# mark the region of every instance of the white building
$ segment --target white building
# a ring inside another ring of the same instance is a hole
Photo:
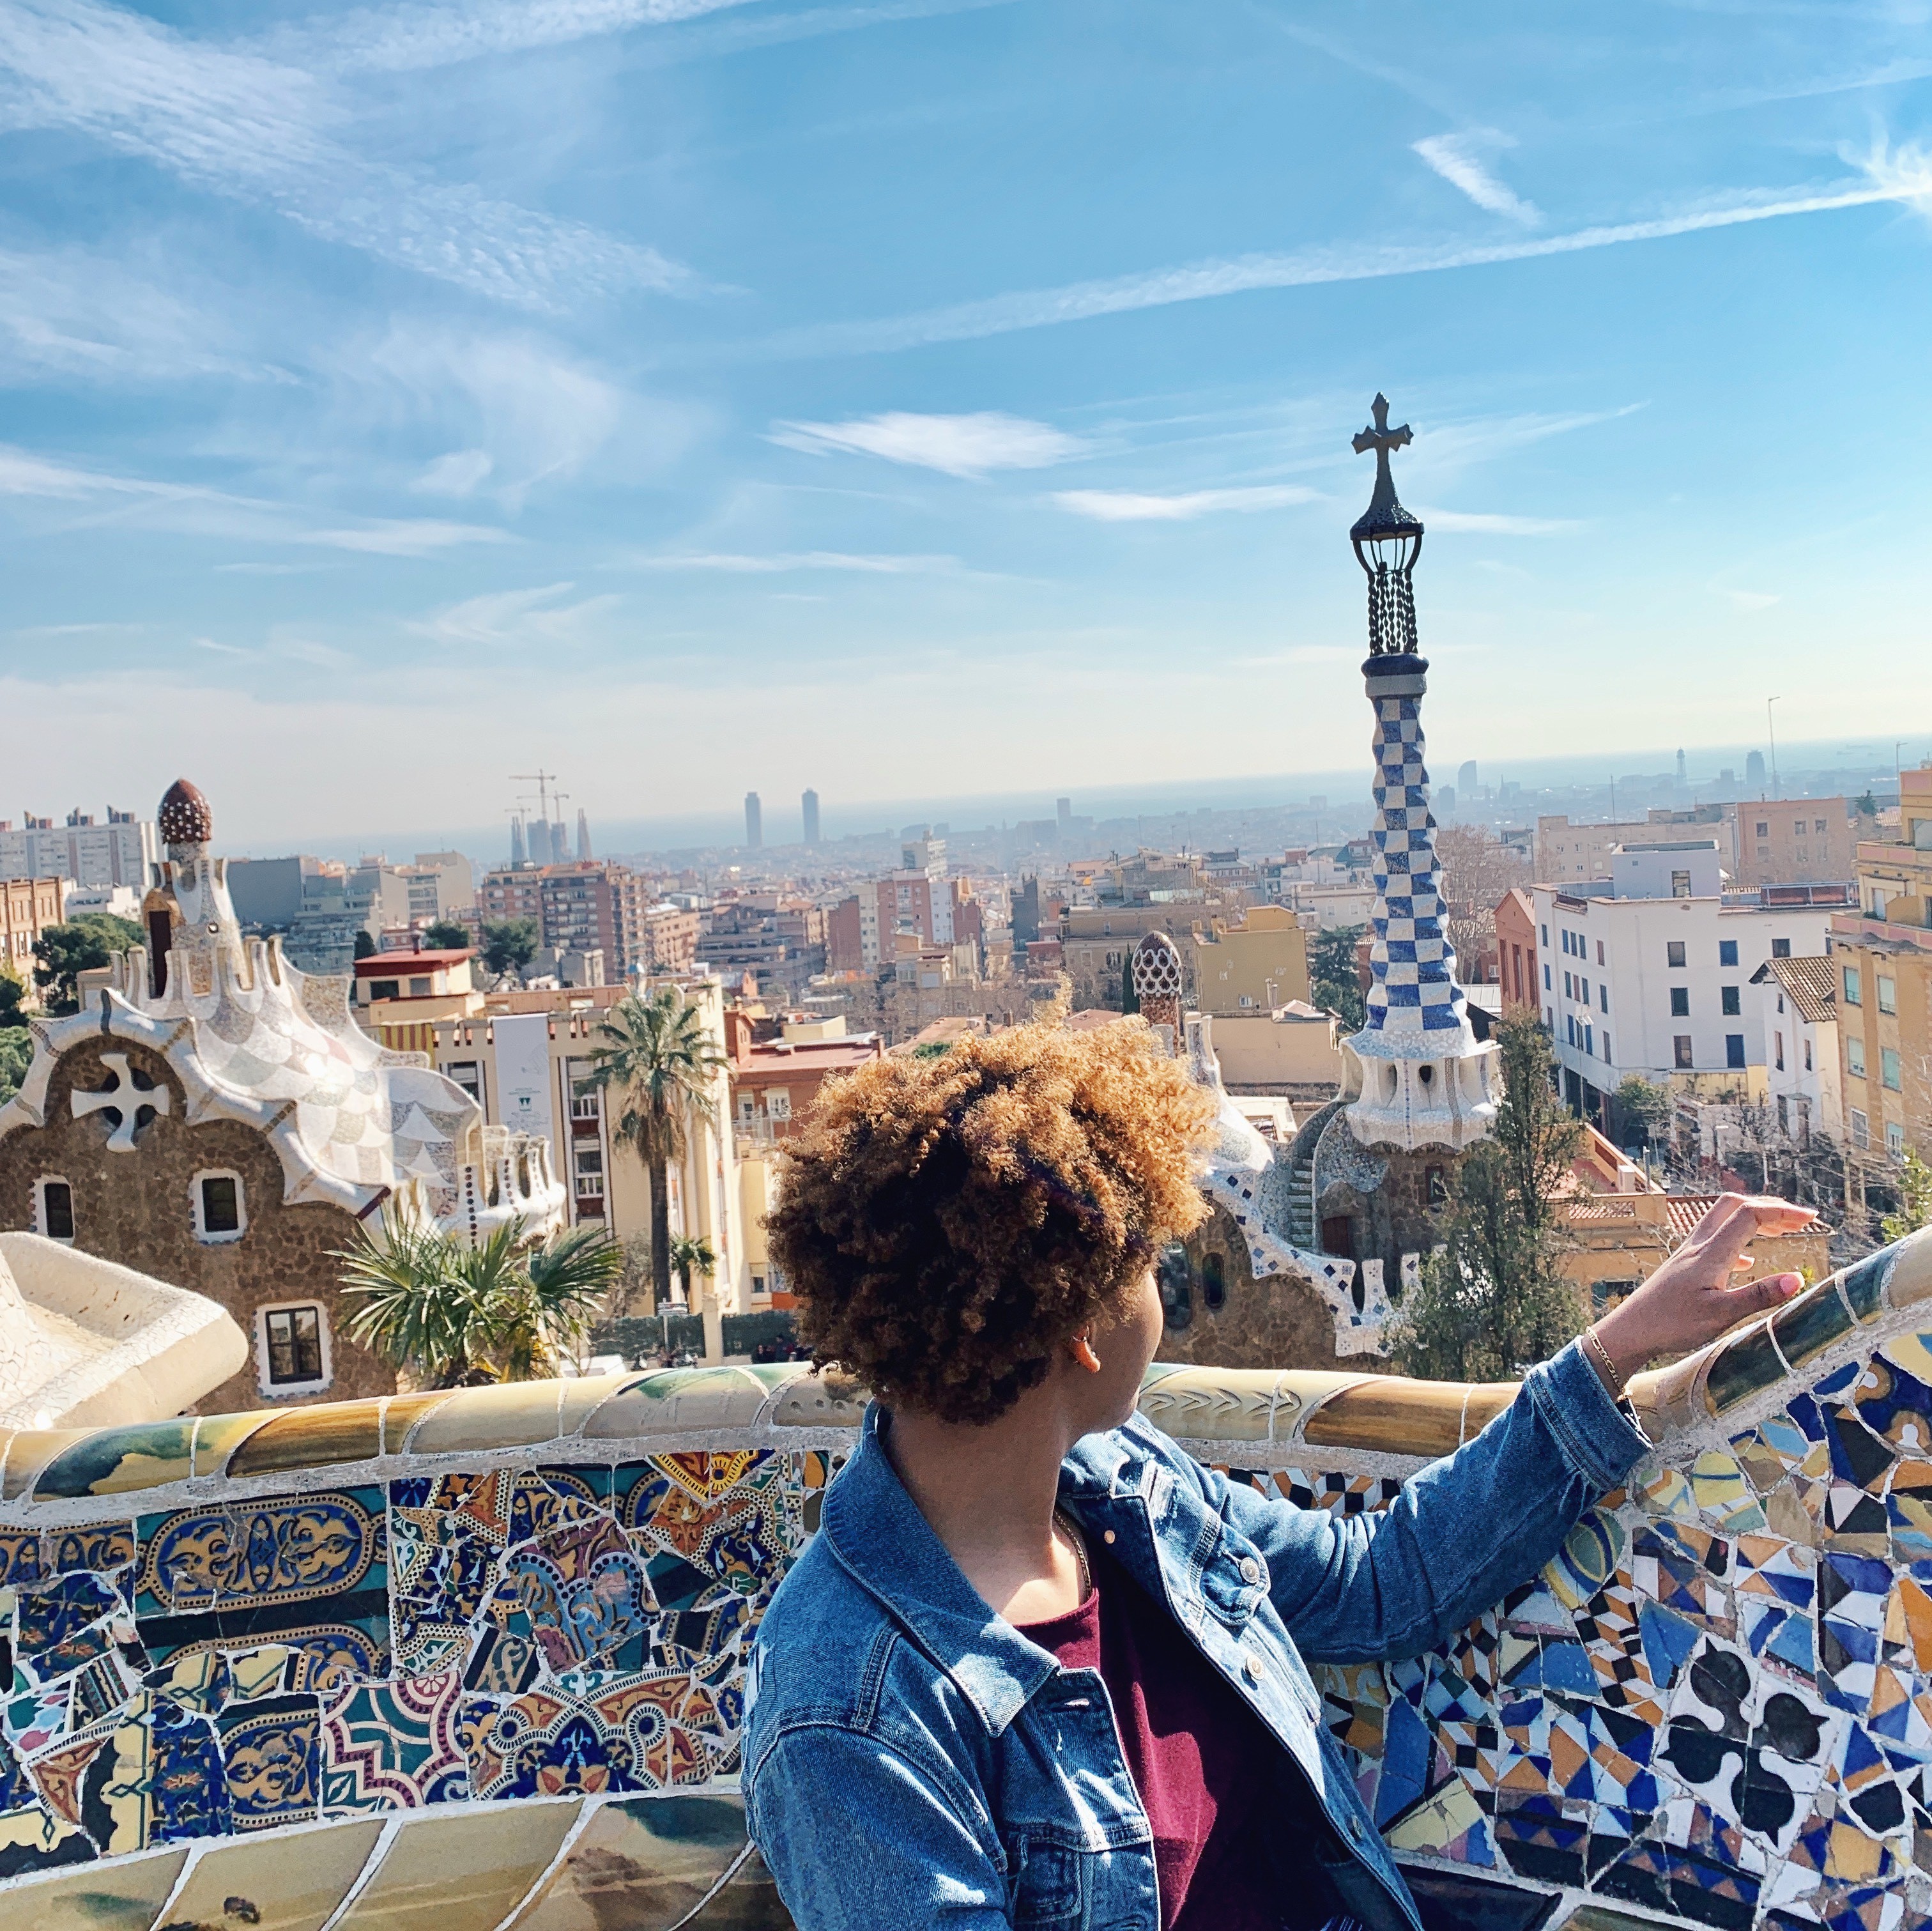
[[[1754,897],[1726,899],[1720,890],[1719,842],[1707,838],[1612,851],[1610,896],[1584,897],[1546,884],[1531,888],[1538,927],[1541,1006],[1571,1106],[1588,1115],[1630,1074],[1705,1100],[1730,1093],[1762,1100],[1766,1088],[1765,1031],[1752,975],[1772,959],[1822,956],[1830,911],[1822,905],[1761,906]]]
[[[1768,1104],[1774,1108],[1778,1128],[1804,1144],[1815,1133],[1843,1145],[1846,1125],[1837,1015],[1838,967],[1830,957],[1772,958],[1753,976],[1762,1002]]]
[[[51,819],[28,818],[19,829],[9,821],[0,820],[0,878],[60,877],[86,887],[124,887],[144,893],[157,875],[160,854],[154,821],[109,807],[106,823],[98,823],[92,815],[71,811],[64,825],[56,826]]]

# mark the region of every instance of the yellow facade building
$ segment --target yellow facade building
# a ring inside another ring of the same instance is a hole
[[[1850,1152],[1862,1173],[1880,1171],[1910,1148],[1924,1157],[1932,1153],[1932,768],[1902,773],[1900,831],[1895,840],[1862,840],[1857,848],[1858,911],[1833,918],[1830,945],[1836,972],[1840,1075]]]
[[[1216,921],[1212,929],[1196,935],[1194,978],[1198,1010],[1216,1017],[1268,1012],[1294,1002],[1308,1003],[1311,996],[1306,935],[1294,912],[1283,906],[1267,905],[1251,908],[1240,925],[1228,926]]]

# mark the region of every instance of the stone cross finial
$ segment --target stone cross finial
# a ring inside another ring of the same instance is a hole
[[[113,1085],[93,1092],[75,1089],[70,1094],[73,1116],[78,1119],[100,1111],[117,1110],[121,1116],[106,1142],[107,1149],[116,1152],[134,1151],[136,1117],[143,1108],[160,1114],[171,1114],[171,1092],[164,1083],[146,1089],[136,1087],[126,1054],[107,1053],[100,1055],[101,1062],[113,1076]]]
[[[1372,404],[1372,424],[1352,437],[1352,449],[1358,454],[1374,449],[1378,456],[1378,493],[1385,482],[1393,488],[1388,457],[1392,451],[1413,442],[1412,431],[1406,423],[1391,430],[1388,422],[1389,405],[1384,395],[1378,392]]]

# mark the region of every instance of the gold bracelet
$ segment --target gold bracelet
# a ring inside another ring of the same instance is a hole
[[[1607,1376],[1613,1400],[1621,1400],[1624,1392],[1624,1381],[1619,1375],[1594,1326],[1586,1330],[1586,1341],[1594,1347]]]

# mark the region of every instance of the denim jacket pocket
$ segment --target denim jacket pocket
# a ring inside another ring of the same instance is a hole
[[[1023,1833],[1017,1833],[1007,1842],[1009,1900],[1016,1931],[1078,1926],[1082,1918],[1082,1852],[1067,1845],[1032,1839]]]

